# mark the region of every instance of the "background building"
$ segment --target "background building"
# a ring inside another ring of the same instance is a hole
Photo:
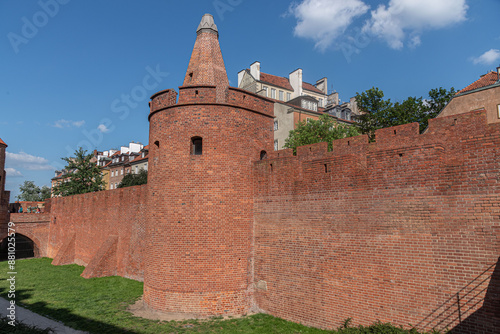
[[[274,150],[282,149],[288,136],[290,131],[294,130],[300,121],[316,120],[325,113],[335,118],[338,122],[350,125],[354,123],[352,117],[358,112],[354,98],[351,98],[350,102],[340,104],[339,94],[335,91],[328,95],[327,85],[328,81],[326,77],[317,80],[315,85],[303,81],[303,72],[300,68],[290,73],[288,78],[260,72],[261,63],[257,61],[250,65],[250,69],[241,70],[238,74],[238,88],[244,89],[271,99],[274,101]]]
[[[496,72],[492,71],[480,77],[479,79],[458,92],[440,113],[437,117],[443,117],[465,113],[475,110],[486,110],[488,123],[493,123],[500,122],[500,65]]]

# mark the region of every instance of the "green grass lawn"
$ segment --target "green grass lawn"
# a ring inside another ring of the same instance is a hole
[[[16,260],[16,303],[37,313],[62,322],[70,327],[98,334],[111,333],[297,333],[338,333],[334,331],[328,331],[307,327],[263,314],[254,315],[242,318],[225,320],[219,319],[200,321],[193,320],[180,322],[161,322],[139,318],[126,311],[127,306],[139,299],[142,294],[143,283],[120,277],[112,277],[85,279],[79,276],[85,268],[77,265],[51,266],[51,258]],[[383,324],[378,324],[365,328],[349,328],[337,332],[346,334],[378,333],[382,334],[417,333],[416,331],[406,331]],[[6,280],[7,262],[0,262],[0,293],[5,299],[9,284]],[[0,333],[10,328],[0,320]],[[29,330],[21,333],[37,333]]]

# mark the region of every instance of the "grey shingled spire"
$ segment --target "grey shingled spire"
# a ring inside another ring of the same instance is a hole
[[[197,30],[197,33],[200,33],[202,31],[208,31],[216,33],[218,37],[218,30],[213,17],[211,14],[204,14],[200,23]]]

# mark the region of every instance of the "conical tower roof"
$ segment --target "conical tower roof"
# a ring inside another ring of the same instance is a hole
[[[205,14],[200,23],[197,30],[197,38],[193,49],[183,86],[216,86],[218,101],[229,85],[228,79],[218,39],[218,29],[211,14]]]

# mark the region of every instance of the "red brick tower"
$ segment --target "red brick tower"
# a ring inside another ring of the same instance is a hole
[[[229,86],[218,38],[218,31],[211,15],[205,14],[197,30],[197,37],[183,85],[179,89],[179,102],[175,90],[160,91],[151,97],[150,126],[150,158],[148,182],[148,235],[144,282],[144,300],[152,308],[168,312],[181,312],[199,316],[226,314],[245,314],[252,304],[253,268],[252,258],[253,192],[252,163],[259,159],[262,151],[271,151],[273,147],[273,105],[270,100]]]

